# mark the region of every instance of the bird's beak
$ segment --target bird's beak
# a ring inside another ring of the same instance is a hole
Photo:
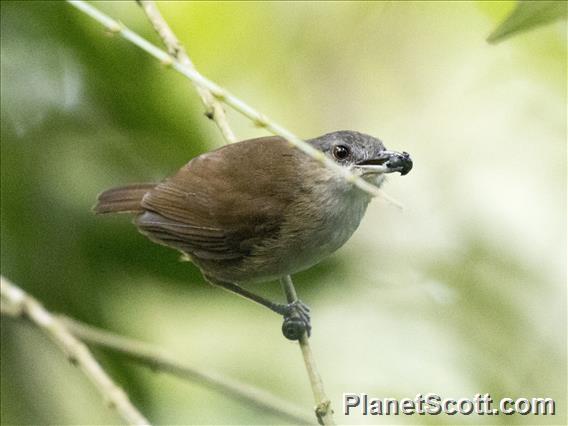
[[[400,152],[384,150],[375,158],[368,159],[357,163],[355,167],[359,168],[363,175],[378,174],[382,174],[396,172],[400,172],[401,175],[405,175],[410,172],[413,166],[412,160],[407,152]]]

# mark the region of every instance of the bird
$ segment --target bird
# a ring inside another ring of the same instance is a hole
[[[95,214],[125,213],[132,214],[134,224],[140,232],[154,242],[177,250],[198,267],[207,282],[258,303],[284,317],[283,332],[288,339],[297,340],[304,332],[311,333],[310,309],[300,300],[287,304],[273,302],[245,288],[249,284],[270,282],[307,269],[318,263],[344,245],[357,229],[372,197],[340,175],[294,147],[281,136],[267,136],[233,143],[195,157],[170,177],[158,183],[138,183],[109,189],[99,194],[94,210]],[[355,175],[378,187],[384,182],[386,174],[396,172],[405,175],[414,167],[408,152],[388,151],[379,139],[357,131],[341,130],[307,140],[308,144]]]

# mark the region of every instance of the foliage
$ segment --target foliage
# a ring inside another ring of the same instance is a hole
[[[548,1],[529,1],[519,0],[514,10],[491,34],[488,38],[488,42],[496,43],[501,41],[518,33],[528,31],[535,28],[552,22],[559,19],[565,19],[568,11],[568,4],[564,1],[560,0]]]
[[[548,396],[557,399],[559,416],[536,419],[532,416],[344,418],[337,408],[338,423],[566,424],[566,21],[559,21],[492,47],[483,38],[492,24],[492,16],[472,2],[162,2],[160,8],[201,72],[304,138],[339,129],[356,129],[382,138],[387,147],[412,153],[416,166],[409,176],[391,178],[383,189],[406,206],[403,212],[375,199],[357,233],[337,254],[295,278],[299,295],[312,308],[314,332],[311,341],[332,403],[340,408],[342,392],[366,392],[375,397],[413,397],[419,392],[459,398],[490,391],[494,398]],[[40,300],[50,311],[68,314],[88,323],[160,345],[176,357],[269,390],[300,407],[312,399],[297,346],[282,339],[279,318],[254,305],[206,285],[197,270],[172,251],[154,244],[135,232],[127,217],[100,218],[90,212],[98,191],[120,184],[160,180],[199,154],[223,143],[216,128],[203,117],[203,107],[189,82],[62,2],[2,2],[1,11],[1,272]],[[39,332],[5,319],[1,328],[1,424],[109,424],[118,422],[83,377],[71,367]],[[280,420],[205,389],[134,366],[120,358],[96,352],[97,357],[149,418],[161,424],[280,424]],[[159,41],[135,2],[97,2],[97,6],[153,42]],[[229,119],[240,139],[266,134],[230,112]],[[277,282],[256,289],[274,299],[283,298]]]

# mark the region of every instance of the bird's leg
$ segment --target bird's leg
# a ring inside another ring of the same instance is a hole
[[[219,287],[264,306],[276,313],[281,314],[284,318],[284,322],[282,330],[285,337],[291,340],[298,340],[306,331],[309,337],[311,331],[310,308],[301,301],[297,300],[288,304],[282,304],[273,302],[263,297],[249,291],[236,284],[217,280],[206,275],[206,280],[213,285]]]
[[[311,334],[311,330],[310,311],[309,307],[300,300],[295,300],[294,302],[284,305],[288,310],[288,314],[284,314],[284,321],[282,327],[282,331],[285,337],[291,340],[299,340],[304,333],[307,333],[308,338]]]

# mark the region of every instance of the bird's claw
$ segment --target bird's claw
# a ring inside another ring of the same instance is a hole
[[[283,313],[284,319],[282,327],[282,331],[285,337],[290,340],[299,340],[306,331],[308,338],[311,334],[311,326],[310,311],[309,307],[299,300],[297,300],[287,305],[286,305]]]

